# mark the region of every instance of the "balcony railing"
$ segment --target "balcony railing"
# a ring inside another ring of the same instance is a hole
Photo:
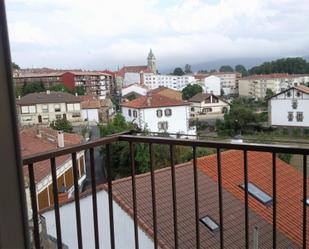
[[[244,196],[245,240],[244,242],[245,248],[249,248],[249,208],[248,151],[268,152],[272,154],[272,242],[273,248],[277,248],[277,178],[276,157],[278,153],[297,154],[302,155],[303,163],[302,181],[303,189],[301,198],[303,202],[302,207],[302,247],[307,248],[307,156],[309,153],[309,149],[290,146],[279,145],[269,145],[238,143],[226,143],[210,141],[175,139],[168,137],[152,137],[140,135],[125,134],[117,134],[78,145],[62,148],[48,152],[26,157],[22,160],[24,165],[28,165],[31,197],[33,226],[33,235],[35,248],[41,248],[37,202],[36,197],[36,189],[34,177],[34,163],[44,160],[50,160],[52,179],[53,183],[54,207],[57,241],[58,248],[62,248],[61,223],[59,209],[58,189],[57,182],[55,158],[64,155],[71,154],[73,168],[74,182],[74,195],[78,248],[83,248],[83,239],[81,225],[81,221],[80,198],[78,180],[78,173],[76,157],[76,153],[84,150],[89,151],[90,161],[93,219],[95,248],[99,248],[98,212],[97,207],[97,196],[95,180],[95,169],[94,148],[105,146],[105,162],[107,177],[109,212],[110,240],[111,248],[115,248],[114,216],[113,211],[113,190],[111,152],[111,144],[120,141],[124,141],[128,143],[130,150],[131,166],[132,195],[135,244],[135,248],[139,248],[136,190],[136,172],[134,146],[140,143],[149,144],[150,166],[151,192],[153,224],[153,236],[154,248],[158,248],[158,241],[155,182],[154,171],[154,163],[153,144],[169,145],[171,178],[172,193],[173,215],[174,248],[179,248],[179,238],[176,193],[176,180],[174,154],[174,146],[187,146],[192,147],[193,162],[194,202],[190,204],[195,208],[195,232],[196,248],[202,248],[200,239],[199,216],[198,174],[197,171],[197,147],[212,148],[216,150],[218,182],[217,180],[218,194],[220,241],[220,248],[224,248],[224,231],[223,201],[221,158],[221,151],[230,149],[243,151]]]

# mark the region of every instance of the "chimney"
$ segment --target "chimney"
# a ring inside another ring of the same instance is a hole
[[[64,147],[64,135],[63,131],[59,131],[57,132],[58,144],[59,149],[60,148]]]
[[[50,90],[46,90],[46,94],[49,95],[51,93]]]
[[[18,97],[19,101],[21,98],[20,94]]]
[[[78,96],[78,93],[76,91],[75,96]]]
[[[152,96],[152,94],[148,92],[147,95],[147,106],[151,106]]]
[[[42,137],[41,130],[40,131],[40,127],[38,124],[36,127],[36,136],[40,138]]]

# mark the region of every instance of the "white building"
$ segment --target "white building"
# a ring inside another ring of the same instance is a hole
[[[147,87],[142,86],[142,85],[137,84],[133,84],[126,87],[122,88],[121,93],[121,97],[124,98],[130,98],[130,96],[134,95],[135,97],[138,96],[144,96],[146,95],[148,90]]]
[[[241,76],[241,74],[237,72],[215,72],[210,75],[212,75],[220,78],[221,82],[221,88],[223,91],[225,96],[226,95],[237,95],[238,93],[238,80]]]
[[[77,122],[81,121],[81,113],[80,98],[71,94],[63,92],[51,92],[47,90],[46,92],[34,93],[29,94],[24,96],[17,101],[17,105],[19,116],[21,126],[22,125],[48,124],[55,120],[64,118],[71,122]]]
[[[272,126],[298,127],[309,127],[309,88],[305,86],[299,86],[295,87],[292,87],[280,93],[273,96],[268,100],[269,116],[269,121]]]
[[[273,90],[271,91],[276,94],[281,92],[293,86],[297,86],[301,84],[306,84],[309,80],[308,75],[294,75],[284,74],[279,74],[256,75],[245,77],[239,80],[239,95],[242,96],[251,97],[256,99],[261,98],[265,98],[267,89]]]
[[[143,96],[129,102],[125,102],[121,104],[122,108],[122,113],[125,118],[127,122],[132,122],[142,129],[147,129],[151,132],[158,132],[177,133],[195,135],[195,128],[190,129],[189,124],[189,119],[190,103],[180,100],[173,99],[159,94],[154,94],[152,95]]]
[[[221,79],[219,77],[211,75],[211,76],[206,77],[204,80],[204,92],[207,93],[212,93],[219,96],[221,95]]]
[[[227,102],[218,97],[213,94],[203,93],[199,93],[189,99],[190,104],[191,102],[191,107],[190,112],[191,116],[209,116],[209,118],[219,118],[221,117],[230,110],[230,104]]]
[[[196,81],[194,76],[190,75],[177,76],[175,75],[161,75],[150,73],[144,73],[143,76],[143,81],[144,85],[148,87],[150,90],[155,89],[161,86],[170,88],[175,90],[180,91],[189,84],[194,84]]]
[[[117,202],[113,201],[114,227],[116,248],[122,249],[123,248],[131,249],[135,248],[134,233],[134,224],[133,220]],[[62,240],[69,248],[78,248],[78,245],[76,237],[76,225],[75,206],[74,202],[67,202],[69,203],[60,206]],[[110,241],[109,211],[108,193],[104,190],[98,190],[97,199],[98,206],[97,208],[98,212],[99,240],[100,248],[111,248]],[[94,234],[92,204],[92,196],[88,194],[80,200],[81,220],[81,227],[83,238],[83,248],[95,248],[95,244],[93,234]],[[54,209],[43,213],[46,220],[47,232],[52,236],[57,238]],[[150,249],[154,247],[152,239],[138,226],[139,247],[145,249]]]

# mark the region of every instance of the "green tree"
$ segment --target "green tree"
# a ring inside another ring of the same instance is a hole
[[[30,93],[39,92],[44,92],[46,90],[44,84],[41,82],[31,82],[33,83],[28,83],[23,85],[22,90],[22,94],[25,95]]]
[[[273,96],[274,94],[274,93],[271,89],[267,88],[266,91],[265,99],[267,99]]]
[[[20,69],[19,65],[15,64],[17,63],[12,62],[12,69],[15,70],[19,70]]]
[[[240,65],[236,65],[235,67],[235,71],[242,74],[242,76],[247,76],[248,74],[248,72],[246,68],[245,67],[245,66],[238,64]]]
[[[71,90],[66,86],[62,84],[58,84],[56,85],[50,86],[48,89],[48,90],[58,92],[62,92],[73,93],[73,91]]]
[[[199,70],[198,73],[207,74],[208,72],[209,71],[205,69],[203,70]]]
[[[71,123],[66,119],[62,118],[64,119],[58,119],[51,122],[50,127],[55,130],[60,130],[64,132],[71,133],[72,133],[73,129],[73,127]]]
[[[290,163],[292,158],[292,154],[279,153],[278,155],[279,159],[280,159],[285,162],[289,164]]]
[[[192,73],[191,66],[192,65],[187,64],[186,63],[184,72],[187,74],[188,74]]]
[[[182,91],[182,96],[184,100],[187,100],[192,97],[198,93],[199,93],[203,92],[203,88],[199,85],[198,84],[194,84],[192,85],[190,84],[186,86]]]
[[[178,67],[174,69],[173,74],[179,76],[181,76],[185,74],[185,73],[182,68]]]
[[[85,95],[85,87],[83,86],[76,86],[74,90],[74,93],[76,93],[81,96]]]
[[[22,92],[23,88],[20,86],[16,85],[15,88],[15,97],[23,96],[23,90]]]
[[[222,72],[234,72],[234,69],[229,65],[224,65],[220,67],[219,71]]]

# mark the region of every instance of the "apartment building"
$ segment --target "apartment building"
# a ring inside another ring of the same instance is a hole
[[[193,75],[185,75],[181,76],[173,75],[162,75],[150,73],[144,73],[143,76],[143,84],[149,88],[150,90],[155,89],[161,86],[161,87],[165,87],[180,91],[184,88],[189,84],[194,84],[196,81]]]
[[[85,90],[85,94],[97,97],[99,99],[104,99],[111,95],[115,94],[115,89],[114,80],[112,75],[106,73],[93,71],[73,71],[71,72],[66,72],[62,75],[63,83],[66,86],[70,89],[74,89],[75,87],[82,86]]]
[[[269,121],[272,126],[295,127],[309,127],[309,87],[301,85],[299,86],[294,86],[290,88],[275,95],[268,99],[269,117]]]
[[[163,95],[157,94],[148,94],[147,96],[143,96],[131,101],[127,102],[123,102],[121,105],[122,113],[126,120],[133,123],[141,129],[146,129],[152,132],[177,133],[195,135],[196,130],[194,128],[190,128],[189,123],[189,118],[190,104],[182,100],[178,100],[167,97]]]
[[[34,93],[28,94],[17,100],[17,109],[19,120],[21,126],[43,124],[48,124],[55,120],[64,118],[71,122],[77,122],[82,121],[81,114],[80,98],[71,94],[63,92],[52,92],[48,90],[46,92]]]
[[[204,92],[207,93],[213,93],[215,95],[220,96],[221,94],[221,79],[219,77],[212,75],[210,75],[204,79],[204,85],[203,83]]]
[[[63,84],[63,82],[62,78],[63,72],[55,71],[49,71],[45,72],[41,71],[38,72],[34,71],[35,72],[29,71],[30,72],[27,71],[23,73],[16,73],[14,76],[14,81],[15,85],[21,87],[29,83],[37,82],[41,83],[47,88],[55,85],[62,84]]]
[[[261,98],[265,98],[267,89],[273,90],[271,91],[276,94],[290,87],[295,86],[309,82],[309,77],[306,75],[296,75],[284,74],[280,73],[280,74],[256,75],[246,77],[239,79],[239,95],[242,96],[251,97],[256,99]]]
[[[41,128],[40,129],[30,128],[20,130],[20,138],[22,151],[22,156],[26,157],[35,154],[40,153],[67,146],[79,144],[83,141],[83,137],[76,134],[70,134],[57,131],[47,128]],[[36,184],[36,196],[39,210],[52,206],[54,204],[52,180],[51,166],[49,160],[45,160],[34,164],[34,176]],[[71,197],[74,189],[73,184],[73,172],[71,156],[69,155],[60,156],[56,161],[56,168],[57,182],[59,191],[59,195],[62,195],[62,201]],[[86,178],[85,158],[84,151],[81,151],[76,154],[76,158],[78,166],[78,182],[80,186]],[[29,176],[28,167],[24,165],[23,170],[26,182],[29,182]]]

